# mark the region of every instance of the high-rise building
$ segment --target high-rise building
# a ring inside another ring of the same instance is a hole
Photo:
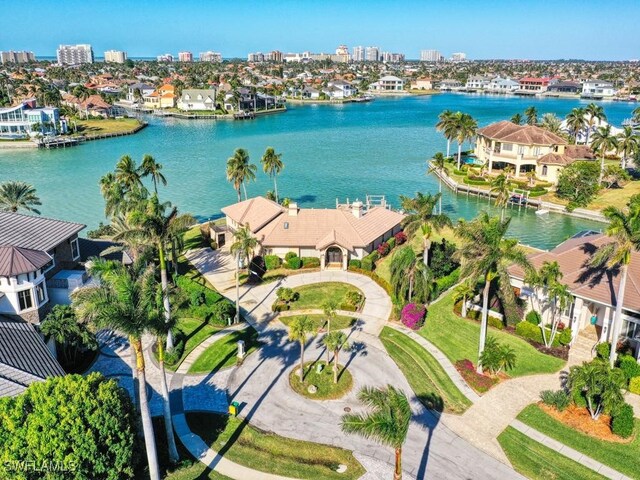
[[[441,62],[444,58],[438,50],[422,50],[421,53],[420,57],[420,61],[427,62]]]
[[[275,62],[282,62],[283,60],[283,54],[281,51],[275,50],[269,53],[267,57],[267,60]]]
[[[179,62],[192,62],[193,60],[193,56],[192,52],[186,51],[182,51],[184,52],[179,52],[178,56]]]
[[[173,55],[169,53],[165,53],[167,54],[159,55],[157,57],[157,61],[160,62],[166,62],[170,63],[173,62]]]
[[[375,62],[380,60],[380,51],[378,47],[373,47],[369,46],[371,47],[366,47],[365,52],[365,60],[367,61],[371,61]]]
[[[118,63],[123,64],[127,59],[127,53],[123,51],[112,50],[104,52],[104,62]]]
[[[405,55],[401,53],[386,52],[382,52],[380,56],[380,60],[384,62],[391,63],[396,63],[403,62],[405,59]]]
[[[70,65],[86,63],[94,63],[94,54],[91,45],[87,44],[79,44],[77,45],[60,45],[57,51],[57,60],[60,65],[65,64]]]
[[[453,62],[462,62],[466,61],[466,54],[462,52],[452,53],[451,60]]]
[[[0,54],[0,61],[2,64],[9,63],[24,63],[33,62],[36,60],[33,52],[25,51],[2,51]]]
[[[352,59],[354,62],[360,62],[365,60],[365,51],[364,47],[360,46],[357,46],[353,48],[353,52]]]
[[[206,52],[201,52],[199,56],[201,62],[222,62],[222,55],[218,52],[208,51]]]
[[[257,53],[249,53],[247,57],[248,62],[264,62],[265,60],[265,56],[264,54],[260,52],[255,52]]]

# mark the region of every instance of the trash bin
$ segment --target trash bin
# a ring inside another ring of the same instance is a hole
[[[233,401],[229,406],[228,412],[230,415],[237,416],[239,411],[239,404],[237,401]]]
[[[591,325],[596,325],[597,323],[598,318],[597,315],[593,315],[592,317],[591,315],[590,321]]]

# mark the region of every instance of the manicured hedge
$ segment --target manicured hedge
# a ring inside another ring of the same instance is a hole
[[[319,268],[321,263],[319,258],[315,257],[301,257],[302,264],[302,268]]]
[[[374,272],[365,270],[364,268],[361,269],[349,266],[348,270],[357,273],[367,276],[373,280],[386,291],[389,296],[393,298],[393,290],[391,286],[387,281],[380,277]]]
[[[542,335],[541,328],[529,322],[525,321],[521,321],[516,325],[515,330],[516,334],[521,337],[534,342],[541,345],[544,345],[544,341]],[[556,335],[553,342],[552,347],[557,347],[561,345],[559,339],[560,335]],[[547,328],[547,336],[551,333]]]
[[[396,247],[396,241],[395,237],[391,237],[391,238],[386,241],[386,242],[391,250]]]
[[[620,407],[619,410],[613,418],[611,425],[612,433],[623,438],[629,438],[633,433],[635,424],[633,408],[628,404],[626,403]]]
[[[264,258],[265,263],[267,270],[273,270],[279,268],[282,264],[282,259],[276,255],[266,255]]]
[[[472,185],[486,185],[489,183],[484,180],[473,180],[468,178],[464,178],[463,181],[465,184]]]
[[[300,257],[295,256],[291,257],[287,260],[287,268],[294,270],[300,269],[302,266],[302,261]]]
[[[361,269],[361,260],[357,259],[351,259],[349,262],[349,270],[352,267],[359,269]]]
[[[434,283],[434,288],[432,292],[432,300],[434,300],[438,297],[444,292],[458,283],[460,274],[459,268],[457,268],[448,275],[437,279]]]

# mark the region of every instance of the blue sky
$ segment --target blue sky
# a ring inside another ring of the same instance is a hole
[[[331,52],[339,45],[376,45],[386,51],[403,52],[410,58],[418,58],[421,49],[437,49],[447,56],[460,50],[475,59],[495,58],[548,59],[567,58],[624,60],[640,57],[640,35],[636,32],[640,13],[640,0],[599,1],[549,0],[520,1],[484,0],[434,1],[430,0],[380,1],[289,0],[261,1],[233,0],[137,0],[61,0],[23,0],[2,3],[3,18],[23,20],[2,23],[0,34],[0,50],[33,50],[38,56],[53,55],[59,43],[91,43],[97,56],[110,49],[123,49],[133,56],[154,56],[161,53],[188,50],[196,53],[208,50],[221,51],[224,57],[245,57],[248,52],[277,49],[286,52],[304,51]]]

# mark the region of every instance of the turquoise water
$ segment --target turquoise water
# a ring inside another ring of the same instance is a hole
[[[355,104],[290,106],[289,112],[259,118],[252,121],[197,121],[149,118],[150,126],[136,135],[96,141],[65,150],[0,151],[0,181],[11,179],[26,181],[35,186],[43,202],[42,215],[82,222],[93,228],[103,219],[103,203],[98,186],[99,177],[111,169],[121,155],[128,154],[139,161],[148,152],[163,164],[170,185],[161,192],[162,197],[175,203],[182,210],[204,219],[219,215],[221,207],[236,201],[235,191],[225,178],[225,162],[237,147],[247,148],[253,162],[258,163],[266,147],[271,146],[283,154],[285,168],[278,180],[280,195],[296,199],[304,207],[333,207],[337,198],[364,198],[366,194],[383,194],[397,207],[399,194],[412,195],[417,191],[434,192],[438,189],[437,178],[425,175],[426,159],[436,151],[446,151],[446,142],[434,127],[439,113],[444,109],[461,110],[473,115],[481,126],[507,118],[533,104],[543,113],[550,112],[563,116],[583,101],[559,99],[524,99],[500,96],[451,94],[433,96],[381,98],[372,102]],[[576,232],[585,229],[602,229],[602,224],[553,214],[539,218],[531,211],[514,209],[511,233],[524,243],[548,249]],[[455,195],[444,189],[443,210],[453,218],[472,218],[479,210],[488,208],[487,201]],[[634,104],[605,102],[603,106],[610,121],[617,126],[630,115]],[[257,182],[248,185],[248,195],[261,195],[273,187],[269,178],[260,171]]]

